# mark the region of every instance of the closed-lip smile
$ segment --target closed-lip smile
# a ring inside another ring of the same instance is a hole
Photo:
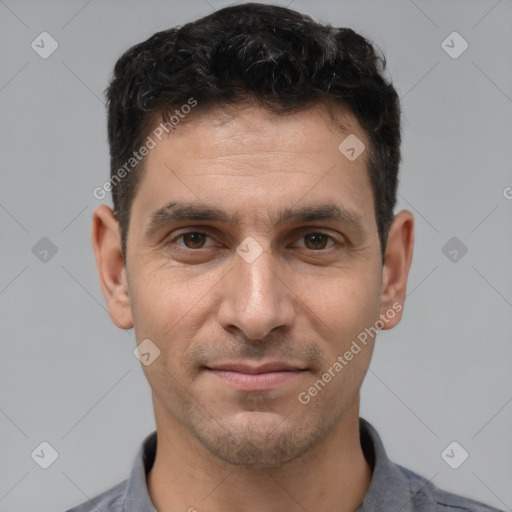
[[[223,363],[204,368],[216,377],[232,385],[236,388],[243,391],[261,391],[270,390],[282,385],[299,376],[308,369],[306,369],[286,362],[276,362],[263,363],[257,366],[246,363]]]

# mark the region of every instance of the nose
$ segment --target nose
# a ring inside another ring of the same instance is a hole
[[[282,267],[279,263],[274,261],[270,250],[264,250],[254,261],[250,262],[235,254],[233,268],[225,277],[222,289],[222,303],[218,311],[218,321],[225,330],[231,331],[236,328],[244,332],[245,336],[251,339],[262,339],[276,328],[288,328],[292,325],[295,315],[295,310],[293,306],[293,293],[286,284],[286,278]]]

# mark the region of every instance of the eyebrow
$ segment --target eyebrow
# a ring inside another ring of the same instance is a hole
[[[357,213],[335,204],[330,203],[282,209],[277,215],[269,215],[274,228],[284,224],[304,223],[322,220],[336,222],[365,235],[368,231],[363,218]],[[156,211],[151,215],[145,231],[148,236],[162,226],[175,222],[186,221],[196,221],[217,222],[229,225],[236,225],[240,219],[239,215],[232,215],[219,208],[202,204],[177,202],[171,202]]]

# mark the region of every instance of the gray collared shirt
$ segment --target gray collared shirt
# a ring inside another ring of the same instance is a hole
[[[362,505],[356,512],[461,512],[465,511],[478,512],[504,512],[470,499],[446,492],[438,488],[425,478],[391,461],[387,456],[381,440],[376,430],[365,420],[360,417],[360,430],[361,442],[365,456],[373,470],[372,480]],[[157,437],[155,431],[148,435],[143,442],[135,459],[129,478],[89,501],[66,512],[148,512],[157,512],[151,501],[146,484],[146,477],[152,466],[155,458]]]

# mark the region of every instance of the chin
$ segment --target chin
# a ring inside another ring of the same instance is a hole
[[[308,429],[304,423],[298,422],[292,425],[281,416],[274,413],[254,412],[245,412],[237,415],[235,420],[228,423],[224,422],[222,427],[218,424],[212,429],[207,432],[197,432],[197,437],[203,446],[213,455],[232,465],[254,467],[280,466],[292,461],[307,452],[325,433],[320,430]]]

